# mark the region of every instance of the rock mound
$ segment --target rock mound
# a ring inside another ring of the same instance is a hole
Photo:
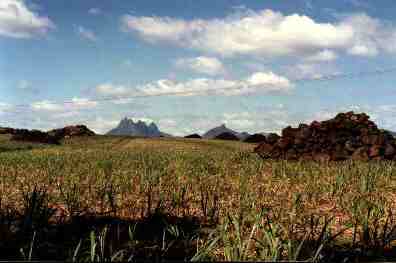
[[[94,136],[95,134],[94,132],[89,129],[84,125],[78,125],[74,126],[67,126],[63,128],[59,129],[55,129],[48,132],[48,134],[54,136],[58,138],[67,138],[77,136]]]
[[[203,138],[198,134],[190,134],[192,135],[188,135],[183,138],[200,139]]]
[[[48,133],[37,130],[18,129],[14,130],[13,135],[10,139],[15,141],[32,142],[37,143],[54,144],[59,144],[59,142],[60,138],[53,135],[48,134]]]
[[[244,142],[251,143],[262,143],[266,142],[266,136],[262,134],[255,134],[248,136],[244,141]]]
[[[224,140],[239,141],[239,138],[235,135],[231,133],[227,132],[223,132],[225,133],[222,133],[216,136],[214,139],[220,140]]]
[[[365,161],[372,160],[396,160],[396,142],[392,135],[388,132],[378,129],[375,123],[369,120],[369,116],[364,113],[356,114],[353,112],[339,113],[335,118],[323,122],[313,121],[310,125],[304,124],[300,124],[298,128],[293,128],[289,126],[282,130],[282,137],[271,136],[272,138],[267,137],[267,141],[256,147],[255,150],[263,159],[309,160],[322,161],[340,161],[349,159]]]

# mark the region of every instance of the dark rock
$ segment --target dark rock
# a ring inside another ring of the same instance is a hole
[[[190,134],[192,135],[188,135],[183,138],[200,139],[203,138],[198,134]]]
[[[254,151],[259,154],[262,158],[270,158],[271,156],[271,154],[275,147],[272,145],[268,143],[261,143],[261,144],[256,147],[255,147]]]
[[[266,142],[266,136],[262,134],[254,134],[252,135],[247,137],[244,141],[244,142],[251,143],[261,143]]]
[[[292,148],[288,150],[285,155],[285,159],[290,160],[297,160],[298,158],[298,154],[296,150]]]
[[[235,135],[231,133],[225,132],[223,133],[222,133],[216,136],[214,139],[222,140],[226,140],[239,141],[239,138]]]
[[[300,155],[299,160],[304,161],[313,161],[314,159],[311,153],[302,153],[304,154]]]
[[[349,157],[348,151],[343,147],[341,145],[337,145],[335,149],[332,153],[331,158],[331,160],[336,161],[340,161],[348,159]]]
[[[368,154],[370,158],[379,157],[377,156],[383,155],[383,150],[381,146],[379,145],[374,145],[370,147],[369,150]]]
[[[279,148],[284,150],[289,148],[290,144],[291,146],[293,142],[293,139],[289,137],[281,137],[276,144]]]
[[[95,134],[94,132],[89,129],[84,125],[77,125],[75,126],[67,126],[63,128],[59,129],[55,129],[48,132],[48,134],[59,138],[66,138],[80,136],[94,136]]]
[[[323,153],[318,153],[313,155],[313,159],[316,161],[324,163],[325,162],[329,162],[331,160],[331,156],[329,154]]]
[[[223,124],[219,126],[211,129],[202,135],[202,138],[209,139],[213,139],[223,133],[229,133],[235,135],[239,140],[243,140],[247,138],[247,137],[251,135],[245,132],[240,133],[231,129],[230,129],[224,124]]]
[[[277,143],[277,142],[280,138],[280,136],[279,135],[274,133],[270,133],[270,135],[269,133],[267,137],[266,135],[266,142],[272,145],[276,143]]]
[[[60,138],[49,134],[48,133],[37,130],[18,129],[16,130],[15,130],[12,137],[11,136],[11,140],[18,141],[49,144],[59,144],[59,142]]]
[[[359,161],[365,161],[369,160],[368,151],[367,147],[361,147],[357,149],[356,149],[354,153],[352,154],[351,159]]]
[[[385,146],[384,155],[387,157],[394,157],[392,156],[396,155],[396,150],[395,146],[391,145],[392,144],[388,144]]]
[[[13,134],[15,131],[15,129],[7,127],[0,127],[0,134]]]

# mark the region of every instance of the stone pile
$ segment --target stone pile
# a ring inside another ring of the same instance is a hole
[[[262,143],[255,148],[255,152],[265,159],[305,160],[324,161],[340,161],[349,159],[365,161],[372,160],[396,160],[396,143],[395,139],[389,132],[378,129],[375,123],[369,120],[369,116],[364,113],[356,114],[353,112],[339,113],[335,118],[323,122],[313,121],[310,125],[304,124],[300,124],[297,129],[289,126],[282,130],[282,136],[278,136],[273,134],[266,138],[266,142]]]

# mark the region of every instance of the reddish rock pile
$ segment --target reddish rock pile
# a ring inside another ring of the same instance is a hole
[[[63,128],[59,129],[55,129],[48,132],[48,134],[52,135],[59,138],[65,138],[77,136],[94,136],[95,134],[94,132],[89,129],[84,125],[78,125],[74,126],[67,126]]]
[[[369,120],[369,116],[363,113],[359,114],[352,112],[338,114],[335,118],[323,122],[314,121],[310,125],[304,124],[300,124],[298,128],[287,127],[283,129],[281,137],[273,135],[267,137],[266,142],[261,144],[254,149],[264,159],[306,160],[325,161],[340,161],[349,159],[366,161],[371,160],[396,160],[396,141],[390,133],[383,130],[378,129],[374,122]]]

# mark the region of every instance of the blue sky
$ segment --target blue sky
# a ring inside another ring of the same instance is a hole
[[[208,1],[176,0],[163,1],[87,0],[55,1],[51,0],[0,0],[0,126],[48,129],[82,122],[101,134],[115,126],[123,116],[155,121],[163,131],[179,135],[203,131],[223,123],[234,129],[252,132],[277,131],[288,125],[333,117],[337,112],[350,110],[369,113],[381,127],[396,130],[395,72],[355,78],[342,78],[337,76],[392,68],[396,67],[396,3],[391,0],[374,1],[358,0],[317,1],[313,0],[255,1],[220,0]],[[118,100],[96,102],[100,98],[113,98]],[[332,81],[319,81],[329,76],[336,76]]]

